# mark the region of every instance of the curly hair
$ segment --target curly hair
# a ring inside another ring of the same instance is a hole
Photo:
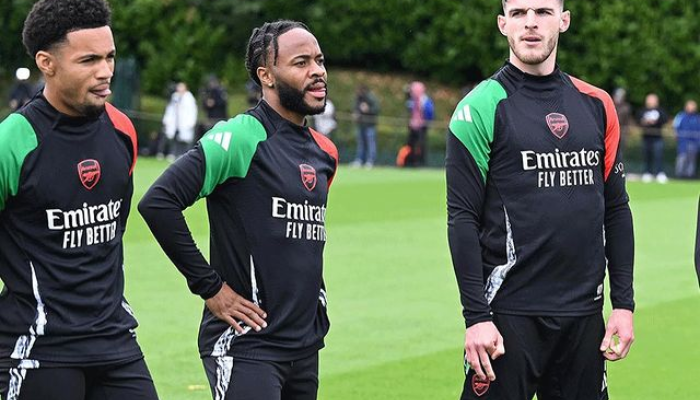
[[[254,29],[248,42],[245,60],[245,65],[250,77],[259,85],[262,85],[257,75],[257,68],[263,66],[267,66],[270,53],[270,45],[273,49],[272,55],[273,57],[272,64],[275,65],[277,60],[279,48],[278,43],[279,36],[293,29],[298,28],[303,29],[310,32],[309,28],[302,22],[287,20],[280,20],[273,22],[266,22],[260,27]]]
[[[97,28],[110,25],[111,19],[111,9],[105,0],[39,0],[33,7],[25,20],[22,35],[23,43],[29,55],[33,58],[40,51],[50,49],[54,46],[65,41],[68,33],[79,30]]]

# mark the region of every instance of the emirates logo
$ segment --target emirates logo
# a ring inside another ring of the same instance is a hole
[[[96,186],[100,179],[101,175],[101,169],[100,165],[98,161],[93,159],[88,159],[78,163],[77,167],[80,180],[83,186],[88,190],[92,190]]]

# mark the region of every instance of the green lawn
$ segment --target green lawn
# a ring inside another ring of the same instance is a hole
[[[325,271],[332,328],[321,356],[321,380],[320,399],[341,400],[348,399],[456,399],[461,391],[463,323],[446,240],[444,172],[437,170],[353,170],[343,166],[330,193]],[[636,245],[637,340],[627,360],[609,365],[609,388],[613,400],[668,399],[681,400],[700,399],[700,386],[696,384],[700,355],[700,297],[692,263],[699,183],[644,184],[632,182],[629,187],[635,221]],[[188,292],[184,280],[164,256],[135,210],[135,203],[167,163],[141,159],[136,171],[136,191],[126,239],[127,295],[140,320],[139,337],[162,399],[211,399],[195,345],[202,301]],[[203,201],[188,211],[188,220],[201,248],[208,248],[207,222]]]

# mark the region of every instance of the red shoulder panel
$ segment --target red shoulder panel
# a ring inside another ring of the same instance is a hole
[[[138,144],[136,131],[130,119],[123,113],[109,103],[106,103],[105,107],[108,115],[116,130],[120,133],[128,137],[132,145],[133,156],[132,163],[129,173],[130,175],[132,174],[136,163],[138,151]]]
[[[335,162],[335,169],[332,174],[328,181],[328,188],[330,188],[332,182],[335,175],[337,171],[339,158],[337,149],[333,142],[327,137],[311,128],[309,129],[314,139],[321,149],[331,156],[331,157]]]
[[[606,117],[605,148],[605,159],[604,180],[607,180],[613,168],[617,154],[620,141],[620,130],[619,121],[613,101],[609,94],[603,90],[598,88],[572,76],[570,77],[572,81],[577,89],[582,93],[598,99],[604,104]]]

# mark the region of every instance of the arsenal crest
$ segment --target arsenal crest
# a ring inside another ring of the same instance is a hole
[[[78,163],[77,167],[80,180],[82,184],[86,189],[90,190],[96,186],[100,179],[101,175],[101,169],[100,165],[98,161],[93,159],[88,159]]]
[[[307,190],[311,191],[315,188],[317,181],[316,171],[311,165],[305,164],[301,164],[299,165],[301,176],[302,182]]]
[[[567,118],[565,115],[557,113],[551,113],[546,116],[546,120],[547,124],[553,135],[557,137],[558,139],[562,139],[567,133],[569,129],[569,123]]]
[[[475,373],[472,377],[472,388],[475,394],[480,397],[484,395],[489,389],[490,385],[490,381],[486,380],[486,381],[480,381]]]

